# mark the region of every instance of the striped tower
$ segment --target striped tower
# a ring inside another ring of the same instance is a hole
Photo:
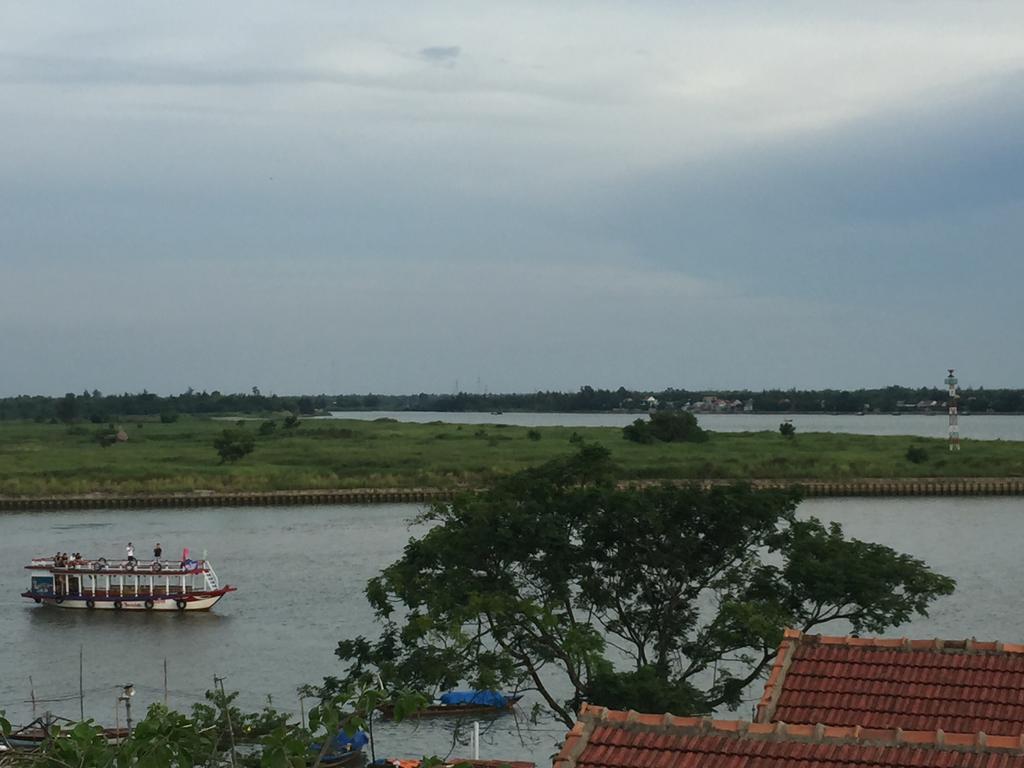
[[[948,441],[950,451],[960,451],[960,442],[958,422],[958,409],[959,395],[957,391],[957,387],[958,381],[954,374],[956,369],[948,369],[949,376],[944,380],[948,388],[948,408],[949,412]]]

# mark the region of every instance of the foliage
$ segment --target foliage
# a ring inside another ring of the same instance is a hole
[[[257,433],[261,436],[268,436],[272,434],[276,431],[277,425],[274,420],[265,420],[260,426]]]
[[[624,438],[633,442],[644,444],[650,444],[654,442],[654,437],[650,428],[650,422],[642,419],[638,419],[621,429]]]
[[[928,457],[928,453],[923,447],[916,445],[911,445],[907,450],[905,456],[908,461],[915,464],[920,464],[927,461]]]
[[[285,417],[283,424],[285,429],[293,429],[298,427],[300,423],[298,416],[293,413]]]
[[[165,409],[160,412],[159,418],[161,423],[166,424],[170,424],[175,422],[178,420],[179,416],[178,412],[172,409]]]
[[[408,544],[401,558],[368,583],[367,596],[384,628],[377,640],[360,637],[340,641],[335,653],[348,663],[346,683],[370,680],[375,675],[420,690],[453,687],[535,689],[558,719],[570,725],[581,703],[705,714],[720,706],[738,706],[743,690],[772,662],[785,626],[808,630],[830,620],[844,620],[856,631],[881,631],[926,610],[932,600],[953,590],[954,581],[930,571],[924,563],[883,546],[845,539],[839,526],[796,518],[797,493],[779,490],[756,491],[745,485],[619,488],[607,450],[588,444],[576,454],[503,479],[485,493],[461,495],[453,504],[436,504],[421,517],[431,530]]]
[[[542,439],[542,434],[539,430],[535,429],[529,429],[527,432],[527,439],[534,441],[538,441]]]
[[[224,429],[219,437],[213,441],[213,445],[221,459],[221,463],[238,461],[253,451],[255,446],[255,440],[252,434],[241,428]]]
[[[320,765],[323,757],[330,753],[336,735],[343,731],[351,736],[361,729],[372,733],[372,714],[384,702],[390,703],[397,722],[426,704],[421,695],[402,692],[390,696],[378,690],[336,688],[324,696],[310,713],[308,729],[302,724],[289,723],[286,717],[268,707],[261,713],[242,713],[232,704],[238,693],[207,692],[208,704],[195,705],[192,718],[154,703],[129,736],[119,744],[108,744],[99,727],[89,719],[58,730],[34,752],[18,754],[12,764],[26,768],[177,768],[234,765],[268,768],[306,768],[311,765]],[[233,741],[245,741],[259,746],[255,751],[236,752]],[[10,730],[9,723],[0,716],[0,727],[6,735]],[[258,724],[258,732],[246,729],[246,724]]]
[[[638,419],[622,429],[624,439],[648,445],[656,440],[663,442],[705,442],[708,438],[708,433],[699,427],[695,415],[687,412],[658,411],[651,414],[648,421]]]
[[[796,432],[795,425],[790,421],[786,421],[779,424],[779,432],[782,436],[790,438],[795,436]]]

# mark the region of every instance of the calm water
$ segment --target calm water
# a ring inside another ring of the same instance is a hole
[[[698,422],[707,429],[724,432],[761,431],[776,431],[784,418],[791,418],[798,432],[828,432],[875,435],[909,435],[927,437],[946,438],[949,419],[945,414],[865,415],[796,414],[788,417],[782,414],[742,414],[698,414]],[[501,423],[521,426],[622,427],[643,416],[638,413],[506,413],[499,415],[485,413],[414,412],[375,411],[371,412],[334,412],[330,418],[367,420],[389,418],[416,423],[442,421],[450,423],[481,424]],[[1024,440],[1024,416],[1014,415],[1003,416],[981,414],[960,416],[960,436],[965,439],[1004,440]]]
[[[76,696],[79,646],[85,651],[86,716],[112,723],[115,686],[131,681],[137,686],[136,711],[163,697],[163,659],[168,659],[170,704],[185,710],[212,685],[213,674],[227,676],[226,686],[240,691],[243,706],[257,709],[269,694],[279,707],[297,710],[296,685],[342,671],[332,652],[338,637],[375,632],[374,620],[361,593],[366,580],[399,555],[411,532],[406,523],[417,510],[411,505],[278,508],[16,513],[0,515],[0,706],[17,722],[28,717],[29,675],[40,698]],[[1015,610],[1018,600],[1019,542],[1024,540],[1024,502],[1016,499],[946,499],[902,500],[851,499],[806,501],[802,512],[841,522],[851,536],[882,542],[926,559],[933,567],[959,580],[958,592],[936,604],[929,618],[916,620],[892,633],[928,637],[1024,640],[1024,621]],[[222,580],[240,586],[209,614],[123,614],[63,610],[36,606],[17,596],[29,580],[22,566],[30,555],[58,550],[119,554],[129,537],[143,551],[159,538],[169,553],[188,545],[197,553],[207,548]],[[544,764],[565,731],[553,723],[531,729],[508,716],[484,730],[482,757],[528,757]],[[452,728],[443,722],[389,727],[379,730],[378,750],[394,755],[448,754],[452,747]],[[77,699],[47,705],[58,713],[77,717]]]

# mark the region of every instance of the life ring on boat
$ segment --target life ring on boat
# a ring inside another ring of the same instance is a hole
[[[134,571],[136,567],[136,564],[134,560],[130,560],[126,562],[124,568],[128,571]]]
[[[180,599],[176,601],[176,607],[180,610],[185,610],[187,605],[186,601],[181,599]]]
[[[161,571],[163,568],[162,564],[159,562],[154,562],[151,567],[151,570],[157,572]]]
[[[38,604],[42,602],[40,598],[36,597],[32,599],[34,599],[34,602]]]
[[[146,599],[148,600],[145,600],[144,605],[146,609],[152,609],[154,606],[154,601],[150,599]]]
[[[108,563],[106,558],[100,557],[96,562],[96,570],[102,570],[106,568]]]
[[[116,609],[120,610],[122,607],[122,602],[120,601],[114,601],[113,605],[114,609]]]
[[[87,599],[89,600],[86,600],[86,607],[90,609],[96,608],[95,607],[95,601],[91,599]]]
[[[55,599],[55,603],[57,604],[61,604],[65,601],[63,597],[56,597]]]

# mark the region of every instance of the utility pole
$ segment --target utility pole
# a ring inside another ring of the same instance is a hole
[[[130,737],[132,729],[131,706],[131,700],[135,693],[133,683],[129,683],[122,686],[122,692],[118,697],[118,701],[123,702],[125,706],[126,714],[126,727]]]

